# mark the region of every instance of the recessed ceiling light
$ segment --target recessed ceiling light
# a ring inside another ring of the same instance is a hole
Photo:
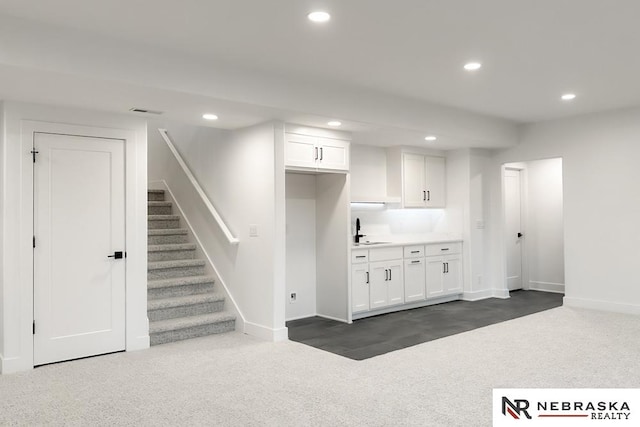
[[[314,22],[319,22],[317,23],[325,22],[329,21],[331,17],[329,13],[322,11],[314,11],[316,12],[312,12],[307,15],[308,19]]]
[[[438,138],[436,136],[430,135],[423,138],[427,141],[434,141]]]
[[[343,124],[339,121],[329,121],[327,124],[330,126],[334,127],[338,127],[342,125]]]
[[[214,114],[206,113],[208,114],[203,114],[203,116],[202,117],[207,120],[217,120],[218,118],[218,116]]]
[[[572,100],[576,98],[576,95],[572,93],[566,93],[568,94],[563,94],[561,97],[561,99],[567,101]]]
[[[482,64],[478,62],[469,62],[464,65],[464,69],[468,71],[474,71],[480,69],[482,66]]]

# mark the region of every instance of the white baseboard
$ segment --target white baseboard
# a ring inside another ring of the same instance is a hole
[[[536,281],[530,281],[528,289],[531,290],[542,291],[546,292],[559,293],[565,293],[565,285],[561,283],[548,282]]]
[[[636,315],[640,315],[640,306],[615,302],[602,301],[589,299],[570,297],[565,296],[563,299],[564,306],[571,307],[582,308],[620,313]]]
[[[298,320],[318,316],[316,313],[310,313],[312,314],[303,315],[285,319],[285,322]]]
[[[505,299],[510,298],[508,289],[493,289],[492,291],[493,297],[498,298]]]
[[[243,333],[265,340],[275,342],[284,341],[288,339],[288,328],[286,327],[275,329],[271,328],[261,325],[245,321]]]
[[[33,369],[33,364],[25,366],[22,359],[18,357],[7,358],[0,354],[0,374],[10,374]]]
[[[348,323],[349,322],[345,319],[343,319],[331,316],[320,314],[316,314],[316,316],[330,320],[336,321],[344,323]]]
[[[474,291],[464,292],[462,298],[462,300],[467,301],[477,301],[485,299],[494,297],[494,293],[492,289],[488,289],[486,290],[478,291]]]
[[[126,352],[147,349],[150,347],[150,337],[147,333],[147,335],[138,336],[131,340],[127,340],[126,347]],[[148,331],[148,326],[147,329]]]

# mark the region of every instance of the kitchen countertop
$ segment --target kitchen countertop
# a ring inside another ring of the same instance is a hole
[[[373,236],[363,239],[363,243],[358,244],[352,243],[352,250],[361,249],[370,249],[403,246],[444,243],[459,242],[463,240],[461,236],[451,233],[435,233],[431,234],[409,235],[379,236]],[[382,242],[384,243],[372,244],[363,244],[368,241],[375,242]]]

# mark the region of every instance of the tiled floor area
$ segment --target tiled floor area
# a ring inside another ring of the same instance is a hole
[[[513,291],[510,299],[499,299],[493,298],[474,302],[458,301],[382,315],[354,321],[351,325],[318,317],[309,318],[287,322],[289,339],[356,360],[362,360],[403,348],[538,312],[561,306],[563,295],[559,294],[533,291]]]

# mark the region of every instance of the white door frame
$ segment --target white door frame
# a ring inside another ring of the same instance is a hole
[[[144,215],[144,221],[146,225],[146,214],[139,211],[140,197],[147,197],[139,194],[136,178],[139,173],[136,162],[138,152],[139,136],[132,130],[73,125],[23,120],[21,128],[22,171],[21,199],[20,266],[21,299],[20,303],[21,321],[20,337],[22,342],[22,367],[33,366],[33,336],[32,332],[33,312],[33,250],[32,246],[33,226],[33,162],[31,153],[34,133],[38,132],[125,140],[125,243],[130,256],[125,275],[126,285],[125,295],[126,313],[126,329],[126,351],[149,347],[148,324],[146,317],[146,274],[143,283],[140,271],[140,263],[144,264],[146,273],[146,240],[141,242],[139,238],[140,214]],[[145,312],[140,313],[142,306]]]
[[[509,291],[507,281],[507,272],[506,223],[506,206],[505,173],[506,170],[517,170],[520,172],[521,200],[521,229],[525,237],[522,241],[521,254],[521,260],[522,268],[521,275],[523,284],[522,289],[526,291],[529,287],[528,264],[526,236],[527,224],[527,174],[525,165],[520,166],[519,162],[509,162],[501,165],[500,172],[501,192],[500,229],[500,237],[501,257],[500,255],[501,274],[500,279],[501,287],[495,290],[495,297],[504,298],[509,298]]]

